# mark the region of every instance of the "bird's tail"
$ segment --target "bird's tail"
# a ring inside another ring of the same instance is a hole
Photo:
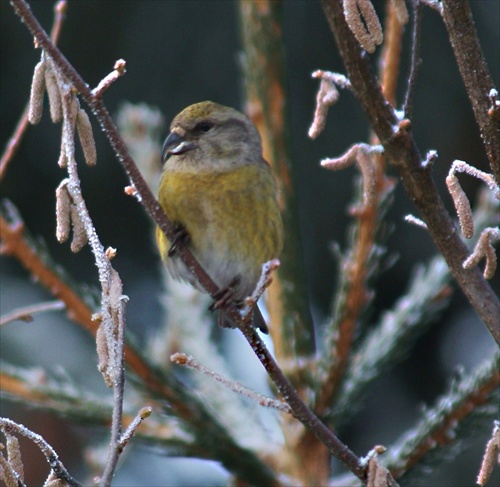
[[[267,325],[261,312],[257,305],[254,307],[253,314],[252,323],[254,327],[259,329],[263,334],[269,334],[269,330]],[[233,322],[223,310],[219,310],[218,321],[219,326],[226,328],[233,328],[235,327]]]

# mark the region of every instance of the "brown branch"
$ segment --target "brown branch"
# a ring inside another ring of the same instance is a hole
[[[28,117],[29,109],[29,104],[27,104],[15,130],[8,142],[5,150],[0,161],[0,181],[2,181],[4,177],[7,170],[9,164],[13,159],[19,147],[22,140],[23,136],[27,129],[29,125]]]
[[[329,430],[305,404],[295,390],[291,385],[265,346],[255,329],[248,325],[240,327],[240,329],[256,354],[259,358],[270,376],[285,400],[290,406],[292,410],[291,414],[308,428],[314,435],[319,440],[327,447],[329,451],[360,479],[366,483],[366,468],[362,464],[359,458]]]
[[[500,121],[498,117],[494,117],[490,111],[492,104],[490,94],[495,87],[487,66],[478,38],[468,0],[442,0],[442,15],[462,78],[470,100],[491,168],[498,185],[500,185]]]
[[[430,168],[422,164],[420,154],[411,133],[411,123],[407,120],[399,123],[393,110],[383,95],[378,82],[372,70],[368,59],[363,54],[359,45],[346,24],[341,5],[334,0],[322,0],[322,5],[343,59],[354,91],[389,159],[399,172],[409,198],[413,201],[427,225],[433,241],[445,259],[451,271],[467,298],[487,327],[498,344],[500,344],[500,301],[477,267],[469,270],[463,270],[462,263],[468,255],[468,250],[455,229],[453,221],[445,208],[430,174]]]

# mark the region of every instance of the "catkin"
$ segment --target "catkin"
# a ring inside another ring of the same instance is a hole
[[[73,230],[73,237],[70,248],[72,252],[77,253],[86,245],[88,241],[88,237],[82,220],[78,212],[76,205],[72,204],[70,208],[71,210],[71,218]]]
[[[61,95],[60,91],[55,74],[50,67],[45,70],[45,81],[49,102],[51,118],[54,123],[57,123],[61,121],[63,115]]]
[[[453,200],[457,213],[462,233],[467,239],[473,238],[474,230],[473,215],[468,198],[460,185],[457,177],[453,174],[449,174],[446,179],[446,183],[450,194]]]
[[[71,217],[70,212],[71,201],[70,196],[67,190],[67,178],[61,182],[56,191],[56,238],[61,243],[65,242],[69,238]]]
[[[84,109],[79,109],[76,120],[76,125],[81,145],[83,150],[85,161],[88,166],[96,166],[96,150],[95,141],[93,135],[92,127],[88,116]]]
[[[377,45],[380,45],[383,41],[383,34],[381,25],[373,6],[369,0],[344,0],[344,13],[346,21],[350,29],[360,44],[367,52],[372,53],[375,51]]]
[[[45,89],[45,76],[46,66],[44,61],[40,61],[35,68],[31,87],[29,108],[28,117],[29,122],[34,125],[39,123],[41,119],[43,111],[43,101]]]

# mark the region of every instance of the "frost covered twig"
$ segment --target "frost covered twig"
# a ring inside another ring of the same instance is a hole
[[[139,411],[120,438],[117,447],[118,450],[122,452],[143,421],[151,415],[152,411],[152,407],[142,407]]]
[[[419,228],[427,229],[427,225],[420,219],[411,214],[409,214],[404,217],[405,221],[412,224],[421,227]]]
[[[42,58],[35,71],[31,100],[31,118],[33,122],[39,121],[41,114],[41,97],[45,88],[49,96],[52,120],[57,123],[62,117],[62,138],[59,165],[68,170],[68,176],[57,189],[57,239],[62,242],[68,238],[70,221],[73,229],[72,251],[77,252],[88,242],[95,257],[102,289],[100,321],[100,326],[97,336],[97,348],[99,356],[99,368],[107,385],[113,388],[114,402],[108,460],[99,484],[105,486],[110,484],[121,451],[120,440],[122,425],[124,382],[124,335],[125,315],[124,304],[128,298],[122,295],[122,284],[117,272],[111,267],[110,258],[114,254],[105,251],[94,227],[81,191],[75,156],[75,138],[78,131],[87,165],[95,165],[96,155],[91,126],[87,114],[81,110],[76,95],[76,91],[63,72],[46,51],[42,51]],[[43,76],[46,83],[41,82]]]
[[[38,447],[45,457],[50,466],[51,470],[55,477],[62,480],[70,487],[81,487],[81,484],[72,478],[66,469],[53,448],[45,441],[43,437],[33,432],[24,426],[6,418],[0,418],[0,430],[4,433],[7,438],[15,434],[21,435],[29,439]]]
[[[257,302],[266,289],[269,287],[272,281],[272,277],[271,276],[272,272],[276,271],[280,265],[280,261],[278,259],[274,259],[263,264],[260,278],[251,296],[250,296],[245,299],[245,305],[240,312],[242,321],[246,321],[250,315]]]
[[[126,72],[126,61],[122,59],[118,59],[115,63],[113,71],[100,81],[97,87],[92,90],[93,97],[101,97],[105,90],[107,90],[119,77],[123,76]]]
[[[290,406],[284,402],[264,396],[244,386],[238,382],[230,380],[223,376],[209,369],[201,364],[191,356],[181,353],[176,353],[170,356],[171,362],[196,370],[222,384],[236,393],[253,400],[262,406],[273,408],[279,411],[287,413],[292,413]]]
[[[4,315],[0,319],[0,326],[3,326],[13,321],[21,320],[22,321],[29,322],[33,321],[33,314],[49,311],[55,310],[59,310],[64,309],[65,305],[61,300],[46,302],[24,307],[13,311]]]

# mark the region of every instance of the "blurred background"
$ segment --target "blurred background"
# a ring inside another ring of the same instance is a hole
[[[91,87],[96,85],[121,57],[127,61],[127,73],[103,95],[107,106],[115,114],[123,101],[157,106],[167,121],[161,138],[167,135],[169,122],[184,106],[207,99],[242,109],[241,45],[237,2],[227,0],[109,1],[68,1],[68,11],[58,46]],[[283,15],[292,139],[309,300],[315,321],[320,324],[329,311],[336,282],[337,263],[331,249],[334,242],[345,248],[349,219],[348,208],[354,196],[356,171],[329,172],[319,167],[320,158],[338,156],[355,142],[368,140],[368,122],[351,94],[343,91],[339,102],[331,111],[325,132],[314,142],[306,136],[313,115],[318,82],[310,77],[315,69],[345,72],[318,0],[292,0],[284,2]],[[430,404],[445,388],[449,377],[460,364],[470,371],[496,345],[457,289],[449,309],[420,341],[406,361],[373,389],[366,407],[359,414],[355,427],[345,432],[342,439],[357,453],[363,454],[376,443],[389,444],[413,423],[422,404]],[[142,207],[122,192],[128,181],[93,119],[99,161],[94,169],[80,165],[83,193],[103,245],[118,248],[118,256],[114,261],[130,300],[127,309],[127,325],[142,341],[162,322],[160,262],[152,240],[152,227]],[[423,9],[421,64],[416,90],[413,131],[422,154],[435,149],[440,155],[434,166],[434,177],[449,208],[453,206],[443,183],[452,161],[459,158],[487,172],[488,166],[475,121],[441,19],[435,10]],[[88,247],[76,255],[55,240],[55,189],[66,174],[57,165],[61,127],[52,124],[46,110],[39,126],[29,128],[23,143],[2,184],[1,197],[10,199],[18,208],[30,232],[44,241],[53,257],[79,282],[97,287],[97,272]],[[34,323],[12,324],[1,330],[1,359],[16,364],[43,365],[54,370],[61,368],[76,381],[103,394],[102,380],[96,370],[93,340],[60,313],[39,316]],[[0,147],[2,152],[28,100],[33,69],[40,55],[25,27],[19,22],[7,0],[0,1]],[[416,212],[399,184],[387,220],[392,229],[388,242],[388,259],[395,263],[378,278],[373,321],[399,297],[416,263],[429,261],[436,251],[427,233],[402,221],[405,214]],[[116,485],[144,485],[132,468],[146,458],[151,464],[151,485],[219,485],[227,477],[217,466],[204,462],[169,460],[137,447],[119,474]],[[89,432],[66,424],[43,413],[31,413],[2,400],[0,413],[25,424],[49,439],[75,477],[85,474],[78,464],[79,451],[88,439]],[[12,258],[1,257],[1,313],[49,298]],[[482,47],[496,86],[500,80],[500,2],[494,1],[470,2]],[[478,437],[476,449],[450,462],[450,470],[436,475],[424,485],[471,485],[475,480],[487,435]],[[54,1],[31,1],[32,9],[46,30],[51,30]],[[471,177],[459,177],[473,202],[478,185]],[[404,93],[409,54],[403,56],[400,94]],[[46,470],[40,457],[42,477],[26,478],[28,486],[43,482]],[[380,17],[384,16],[383,2],[374,2]],[[89,435],[104,438],[107,432],[98,430]]]

